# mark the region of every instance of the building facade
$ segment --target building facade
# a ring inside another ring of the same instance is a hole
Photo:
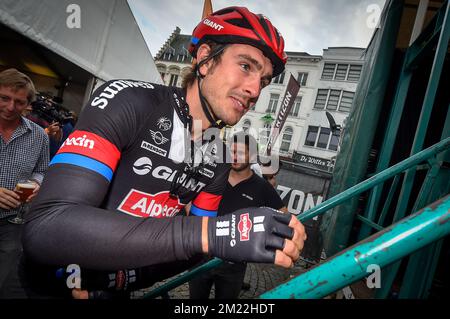
[[[287,52],[288,58],[285,71],[272,80],[271,84],[262,90],[260,97],[255,105],[241,120],[234,128],[225,128],[225,137],[230,135],[233,130],[243,130],[248,131],[257,138],[261,150],[266,146],[272,124],[278,113],[290,77],[293,76],[300,84],[300,90],[282,130],[273,148],[285,160],[294,162],[323,171],[332,172],[333,163],[338,151],[340,137],[345,126],[345,120],[350,111],[364,61],[364,52],[363,48],[341,47],[330,47],[323,50],[323,55],[311,55],[305,52]],[[155,63],[165,84],[181,87],[183,77],[190,69],[192,60],[187,49],[190,41],[190,35],[181,35],[178,26],[155,57]],[[332,130],[326,112],[330,114],[337,126],[338,130]]]

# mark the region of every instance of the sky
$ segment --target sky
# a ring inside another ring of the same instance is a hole
[[[212,0],[213,11],[229,6],[245,6],[255,13],[265,14],[279,30],[285,39],[285,51],[305,52],[315,55],[322,55],[325,48],[339,46],[345,46],[366,48],[375,29],[380,15],[386,0],[241,0]],[[201,19],[204,0],[128,0],[129,4],[153,57],[154,57],[178,25],[181,30],[181,34],[192,34],[192,31]]]

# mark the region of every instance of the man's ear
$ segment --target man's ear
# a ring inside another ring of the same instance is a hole
[[[199,64],[209,56],[211,52],[211,48],[208,44],[204,43],[198,48],[197,53],[197,60]],[[199,71],[202,76],[204,76],[207,74],[208,70],[212,63],[212,60],[210,60],[200,66]]]

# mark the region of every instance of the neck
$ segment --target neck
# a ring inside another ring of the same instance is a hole
[[[250,166],[247,167],[247,168],[241,171],[236,171],[232,169],[231,170],[229,176],[229,180],[231,184],[236,184],[251,177],[253,174],[252,169],[251,171]]]
[[[200,98],[198,87],[198,79],[196,79],[192,85],[187,88],[186,97],[186,102],[188,103],[190,111],[190,115],[192,116],[193,122],[193,128],[199,130],[199,128],[195,126],[197,125],[198,127],[201,122],[201,131],[205,130],[211,126],[211,124],[204,113],[201,103]],[[195,132],[190,132],[194,135],[195,135]]]
[[[19,126],[21,122],[21,118],[20,117],[13,121],[7,121],[3,119],[0,118],[0,130],[3,131],[13,131]]]

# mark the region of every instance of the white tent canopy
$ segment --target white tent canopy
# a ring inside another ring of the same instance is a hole
[[[119,78],[123,78],[162,83],[153,59],[126,0],[77,0],[75,7],[72,0],[1,0],[0,5],[0,22],[77,65],[103,81]]]

